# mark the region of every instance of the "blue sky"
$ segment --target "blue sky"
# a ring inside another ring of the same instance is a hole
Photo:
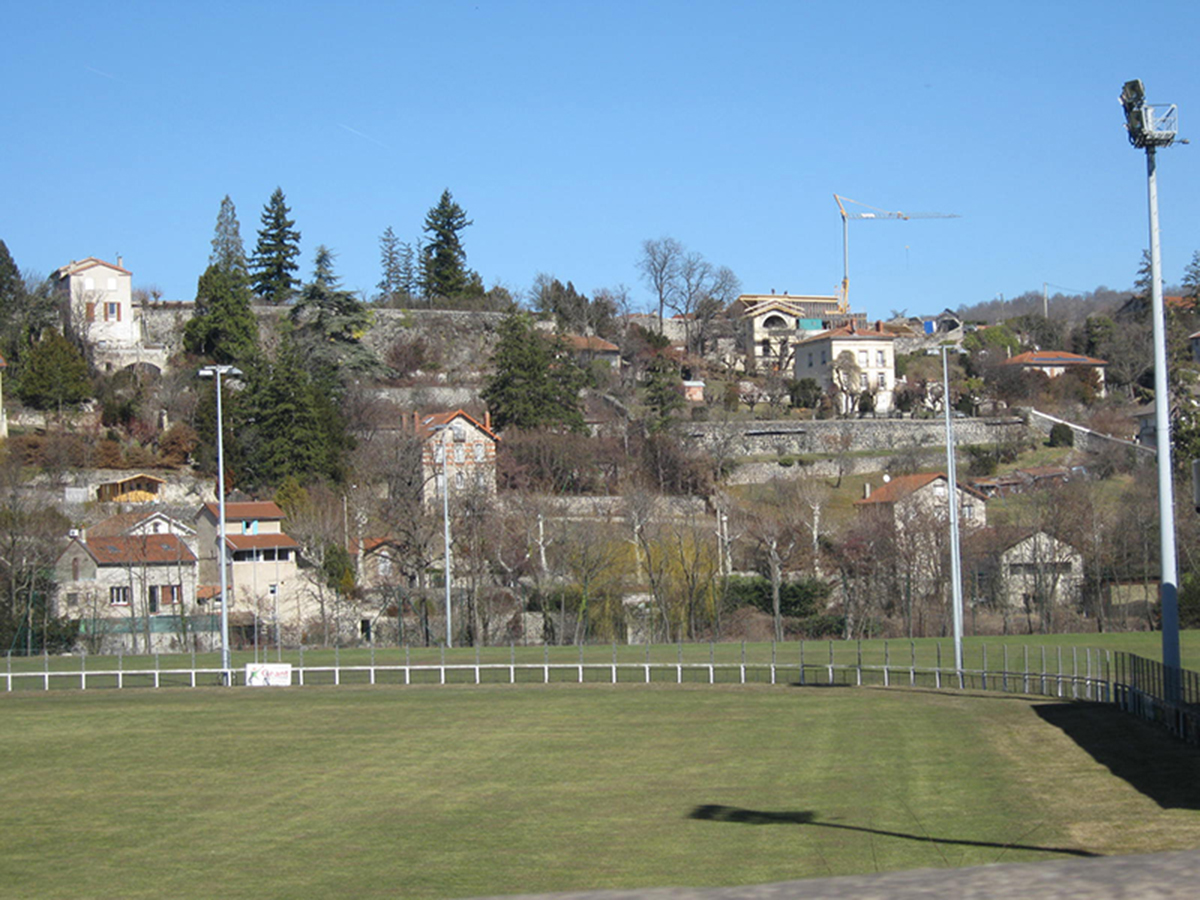
[[[249,251],[271,190],[282,186],[302,235],[304,277],[318,243],[334,248],[345,286],[370,293],[379,279],[378,238],[389,224],[403,241],[418,238],[425,213],[448,187],[475,223],[463,234],[470,264],[487,282],[523,292],[542,271],[584,290],[627,284],[637,307],[650,305],[635,265],[643,239],[670,236],[737,274],[747,292],[833,293],[842,276],[841,228],[834,192],[889,211],[956,213],[961,219],[850,222],[851,305],[875,318],[901,308],[919,314],[1033,290],[1128,288],[1147,240],[1145,157],[1126,143],[1117,96],[1125,79],[1142,78],[1150,101],[1179,103],[1181,133],[1198,141],[1159,152],[1159,184],[1165,280],[1177,283],[1200,239],[1193,211],[1199,207],[1200,78],[1187,50],[1200,30],[1200,2],[1014,2],[1003,3],[607,2],[269,3],[8,3],[0,75],[7,87],[0,157],[0,235],[20,267],[46,273],[74,258],[123,256],[137,286],[157,285],[168,299],[191,299],[207,258],[220,200],[232,196]]]

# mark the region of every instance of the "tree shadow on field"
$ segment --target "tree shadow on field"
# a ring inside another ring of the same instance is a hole
[[[1101,765],[1164,809],[1200,809],[1200,757],[1195,749],[1172,737],[1169,733],[1112,706],[1081,703],[1053,703],[1034,706],[1034,710],[1043,721],[1059,729]]]
[[[788,811],[776,812],[747,809],[714,804],[696,806],[687,817],[693,819],[752,825],[801,825],[844,830],[933,844],[972,847],[1020,850],[1086,857],[1095,857],[1099,854],[1075,848],[1042,846],[1011,842],[996,842],[937,837],[927,834],[915,834],[833,822],[819,822],[814,811]]]

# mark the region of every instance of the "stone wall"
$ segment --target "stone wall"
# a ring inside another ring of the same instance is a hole
[[[945,423],[939,419],[873,419],[692,423],[687,430],[687,437],[710,450],[723,451],[723,455],[737,457],[742,456],[820,454],[839,452],[895,452],[945,446]],[[988,444],[1026,435],[1028,430],[1021,418],[963,418],[954,420],[955,441],[957,445]]]

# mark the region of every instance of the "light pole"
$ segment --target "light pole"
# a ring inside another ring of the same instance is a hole
[[[222,375],[230,375],[239,378],[243,373],[238,369],[230,365],[213,365],[199,369],[198,376],[206,378],[215,378],[217,423],[218,483],[218,552],[217,556],[220,573],[221,613],[221,665],[226,683],[231,683],[230,674],[231,660],[230,655],[228,617],[229,606],[226,557],[225,479],[223,457],[223,417],[221,379]]]
[[[955,666],[960,689],[963,685],[963,608],[961,578],[961,559],[955,453],[955,446],[950,398],[950,385],[948,367],[948,346],[942,345],[942,354],[944,385],[943,403],[945,415],[948,492],[948,507],[950,539],[953,634]]]
[[[1156,449],[1160,530],[1160,605],[1162,621],[1162,653],[1166,677],[1164,687],[1169,700],[1178,701],[1180,687],[1179,672],[1181,663],[1179,637],[1177,556],[1175,527],[1170,422],[1170,399],[1168,383],[1164,302],[1162,292],[1156,173],[1156,148],[1171,146],[1177,135],[1177,108],[1173,103],[1164,109],[1146,105],[1144,88],[1141,80],[1132,80],[1124,84],[1120,99],[1125,112],[1128,135],[1131,145],[1146,150],[1147,162],[1151,279],[1151,314],[1153,322]]]
[[[448,459],[449,449],[443,439],[448,427],[447,424],[435,427],[438,434],[438,451],[441,455],[442,469],[442,490],[444,529],[444,562],[446,637],[446,647],[452,647],[451,583],[452,577],[451,537],[448,498],[449,492]]]

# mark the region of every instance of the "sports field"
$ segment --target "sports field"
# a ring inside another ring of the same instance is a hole
[[[161,898],[444,897],[661,885],[726,885],[825,875],[1047,859],[1066,854],[1113,854],[1200,846],[1200,756],[1115,709],[996,696],[877,689],[683,685],[559,685],[19,692],[0,697],[4,765],[0,773],[0,883],[5,897]]]

